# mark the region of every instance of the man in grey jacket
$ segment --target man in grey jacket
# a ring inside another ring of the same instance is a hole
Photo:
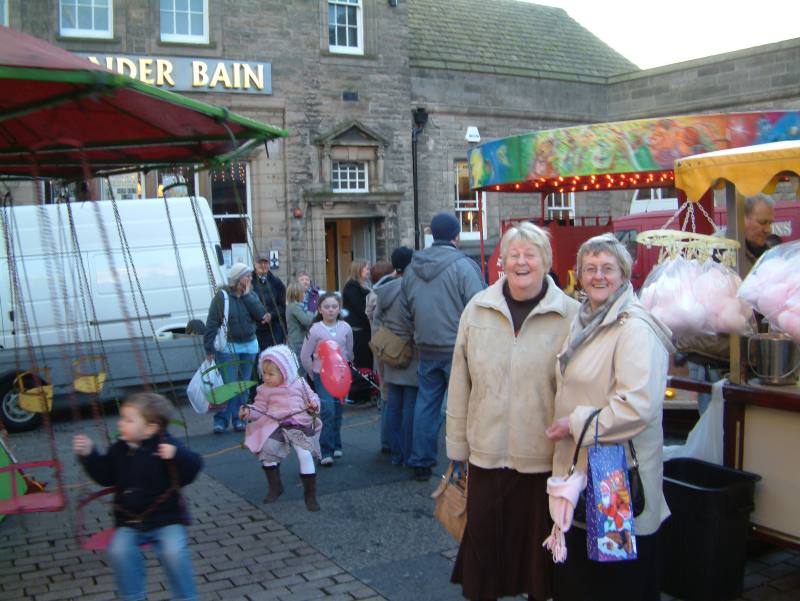
[[[460,234],[460,223],[452,213],[438,213],[431,221],[431,231],[434,241],[432,246],[415,254],[402,279],[401,307],[406,319],[413,323],[414,341],[419,353],[418,378],[419,389],[415,407],[411,455],[406,463],[414,469],[414,478],[424,482],[432,475],[432,468],[437,462],[437,445],[439,432],[443,421],[441,409],[448,385],[453,353],[460,317],[468,301],[485,286],[478,265],[458,249]]]

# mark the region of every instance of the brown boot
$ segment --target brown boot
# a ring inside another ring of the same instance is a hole
[[[262,502],[267,503],[272,503],[276,501],[283,492],[283,486],[281,481],[279,464],[274,466],[261,466],[266,476],[268,484],[268,493]]]
[[[320,510],[320,507],[316,499],[316,474],[300,474],[300,476],[304,490],[304,499],[307,510],[315,512]]]

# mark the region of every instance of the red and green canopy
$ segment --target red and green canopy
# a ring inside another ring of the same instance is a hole
[[[223,163],[271,139],[288,135],[287,131],[202,102],[137,81],[127,76],[111,72],[83,58],[23,33],[0,26],[0,146],[0,176],[79,178],[88,170],[91,176],[162,166],[182,164],[213,166]]]

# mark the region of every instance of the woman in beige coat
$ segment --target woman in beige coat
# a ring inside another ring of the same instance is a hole
[[[567,562],[556,566],[554,588],[555,601],[656,601],[660,599],[658,532],[661,522],[670,515],[662,493],[662,413],[669,353],[673,350],[668,329],[645,310],[634,295],[630,281],[632,260],[624,246],[610,233],[589,239],[580,247],[577,259],[578,278],[587,296],[571,328],[569,337],[561,352],[556,370],[558,389],[555,404],[555,419],[546,434],[556,442],[553,469],[555,475],[566,475],[570,467],[575,444],[584,423],[595,408],[602,408],[598,418],[598,441],[610,443],[633,441],[645,494],[645,509],[635,520],[638,560],[599,564],[587,559],[586,533],[582,523],[566,532]],[[577,468],[586,471],[586,453],[582,450]],[[587,435],[583,446],[591,445],[593,438]]]
[[[553,445],[544,434],[552,420],[556,381],[553,365],[579,304],[565,295],[547,274],[553,258],[546,231],[526,222],[508,230],[501,241],[501,256],[505,277],[472,298],[461,316],[453,357],[448,394],[446,429],[447,455],[454,462],[469,462],[467,521],[451,580],[462,585],[463,596],[472,600],[487,600],[527,593],[530,600],[545,600],[551,596],[552,561],[541,545],[551,526],[545,485],[551,470]]]

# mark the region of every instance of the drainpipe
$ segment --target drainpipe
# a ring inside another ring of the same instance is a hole
[[[417,144],[419,135],[423,132],[424,127],[428,120],[428,114],[425,108],[419,107],[412,111],[414,125],[412,128],[412,173],[413,195],[414,225],[414,244],[415,250],[419,250],[421,246],[421,232],[419,214],[418,173],[418,167]]]

